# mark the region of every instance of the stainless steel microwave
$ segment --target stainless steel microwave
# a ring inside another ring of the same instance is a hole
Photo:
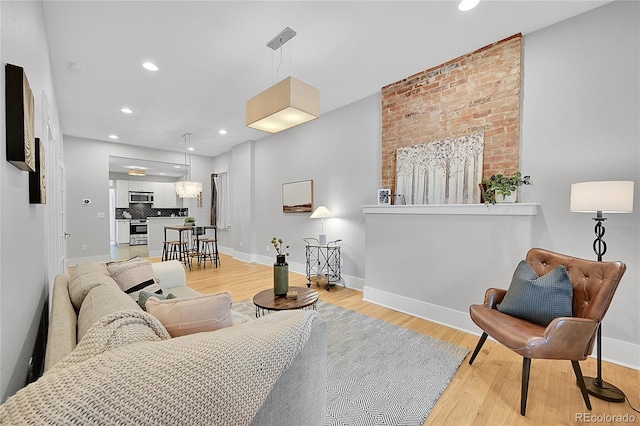
[[[129,192],[129,203],[153,203],[154,196],[153,192]]]

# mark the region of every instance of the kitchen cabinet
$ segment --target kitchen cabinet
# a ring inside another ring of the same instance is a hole
[[[123,180],[116,180],[116,208],[129,208],[129,194],[128,196],[129,188],[129,181]]]
[[[154,201],[153,208],[182,208],[182,200],[178,199],[177,195],[175,191],[175,187],[173,183],[169,183],[153,182]]]
[[[130,238],[130,220],[116,220],[116,235],[117,241],[116,241],[118,245],[129,244]]]
[[[144,181],[128,181],[128,191],[133,192],[154,192],[154,182]]]
[[[178,198],[175,189],[175,183],[167,183],[163,188],[163,195],[165,206],[168,208],[182,208],[183,206],[182,199]]]
[[[166,184],[159,182],[154,182],[153,184],[154,200],[153,204],[153,208],[166,208],[165,206],[164,199],[163,186]]]

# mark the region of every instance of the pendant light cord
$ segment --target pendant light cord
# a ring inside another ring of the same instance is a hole
[[[280,48],[279,46],[280,54],[280,61],[276,70],[276,82],[280,81],[279,80],[278,76],[279,70],[282,64],[283,59],[282,46],[282,36],[280,36]]]
[[[190,147],[191,143],[190,141],[191,135],[190,133],[186,133],[183,135],[185,139],[185,166],[187,173],[186,177],[188,182],[189,180],[190,182],[190,162],[191,156],[189,152],[188,154],[188,148]],[[189,155],[189,161],[187,164],[187,155]]]

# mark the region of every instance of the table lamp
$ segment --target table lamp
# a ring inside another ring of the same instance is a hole
[[[593,249],[597,257],[600,262],[607,249],[606,244],[602,238],[605,233],[603,213],[632,213],[633,207],[634,181],[597,181],[571,184],[570,212],[587,212],[596,213],[596,217],[592,219],[597,222],[594,229],[596,237],[593,244]],[[601,333],[602,325],[600,324],[597,331],[597,378],[584,377],[585,384],[589,394],[609,402],[625,402],[624,393],[613,385],[602,380],[602,372]]]
[[[333,218],[334,216],[327,208],[326,206],[320,206],[312,213],[313,214],[309,217],[315,219],[320,218],[322,222],[322,230],[319,236],[319,245],[327,245],[327,237],[324,233],[323,222],[324,224],[324,218]]]

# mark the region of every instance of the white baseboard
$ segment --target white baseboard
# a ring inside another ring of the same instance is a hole
[[[364,286],[363,291],[363,300],[446,326],[475,335],[480,335],[481,331],[471,320],[468,312],[462,312],[411,298]],[[603,360],[612,363],[634,369],[640,369],[640,345],[603,337]],[[596,357],[595,350],[592,357]]]

